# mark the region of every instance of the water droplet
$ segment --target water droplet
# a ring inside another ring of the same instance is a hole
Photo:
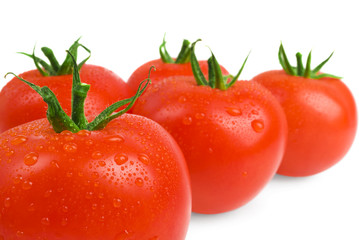
[[[61,219],[61,224],[62,226],[66,226],[68,223],[68,219],[65,217]]]
[[[185,125],[190,125],[192,122],[192,118],[188,116],[186,118],[185,116],[182,120],[182,123]]]
[[[129,236],[129,232],[126,230],[123,231],[119,233],[115,236],[114,240],[126,240]]]
[[[5,154],[7,156],[11,156],[15,153],[14,150],[9,149]]]
[[[99,173],[97,172],[93,172],[91,175],[93,179],[95,179],[99,178]]]
[[[43,217],[41,220],[41,224],[47,226],[49,226],[50,225],[50,221],[48,217]]]
[[[22,185],[22,189],[24,190],[28,190],[32,188],[33,183],[30,181],[25,180]]]
[[[24,232],[19,230],[16,232],[16,234],[18,237],[22,237],[24,234]]]
[[[103,157],[102,153],[100,151],[96,151],[92,153],[91,157],[94,159],[99,159]]]
[[[74,140],[74,136],[72,135],[68,135],[70,136],[65,136],[65,141],[69,141],[67,142],[72,141]]]
[[[211,148],[208,148],[208,152],[211,154],[215,151]]]
[[[36,209],[35,208],[35,204],[34,203],[30,203],[28,206],[27,210],[30,212],[34,212]]]
[[[27,141],[27,137],[25,136],[16,136],[15,138],[11,140],[11,144],[14,145],[18,145],[23,143]]]
[[[66,152],[71,153],[75,153],[77,150],[77,145],[74,143],[67,143],[63,145],[63,148]]]
[[[144,182],[142,178],[136,178],[135,183],[137,186],[142,187],[144,183]]]
[[[68,211],[68,206],[63,205],[61,208],[61,210],[63,213],[67,213]]]
[[[114,198],[113,201],[113,205],[115,208],[119,208],[121,205],[121,199],[117,198]]]
[[[50,189],[51,190],[47,190],[44,194],[45,199],[46,198],[50,197],[50,195],[51,195],[53,191]]]
[[[264,128],[264,124],[263,120],[257,119],[258,120],[253,120],[251,123],[251,125],[254,131],[258,133],[262,132]]]
[[[106,166],[106,162],[104,161],[100,161],[98,162],[101,167],[102,167]]]
[[[243,178],[244,177],[248,175],[248,172],[247,171],[243,171],[242,174]]]
[[[232,116],[238,116],[242,115],[242,113],[241,109],[234,107],[227,107],[226,110],[227,113]]]
[[[4,200],[4,205],[7,209],[8,208],[11,206],[11,201],[10,197],[6,197]]]
[[[50,162],[52,166],[56,168],[60,168],[59,163],[55,160],[53,160]]]
[[[159,237],[157,236],[155,236],[149,239],[150,240],[159,240]]]
[[[94,145],[92,144],[94,143],[92,139],[88,139],[89,140],[86,140],[85,144],[88,146]]]
[[[124,142],[124,137],[120,136],[121,135],[117,135],[115,136],[110,136],[106,138],[106,141],[120,143]]]
[[[183,103],[187,101],[186,97],[185,96],[181,96],[178,98],[178,102]]]
[[[143,164],[148,165],[149,163],[149,159],[148,155],[147,155],[143,153],[142,153],[138,155],[139,162],[140,160]]]
[[[114,160],[117,165],[121,165],[127,162],[128,160],[128,156],[126,154],[122,153],[119,153],[114,156]]]
[[[86,137],[91,135],[91,131],[85,130],[79,130],[81,131],[77,132],[77,135],[81,136],[85,136]]]
[[[196,119],[203,119],[205,116],[205,114],[203,113],[196,113],[195,116]]]
[[[37,154],[39,153],[31,152],[29,153],[27,155],[26,154],[24,158],[24,162],[27,166],[31,166],[37,163],[39,155]]]
[[[22,180],[23,179],[21,175],[17,175],[14,179],[14,181],[13,179],[14,184],[19,184]]]
[[[86,192],[85,197],[87,199],[92,199],[93,197],[93,192]]]

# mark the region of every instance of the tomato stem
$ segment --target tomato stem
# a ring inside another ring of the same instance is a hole
[[[159,50],[161,58],[164,63],[170,63],[179,64],[188,63],[190,60],[190,55],[191,45],[190,41],[189,41],[185,39],[183,41],[181,49],[175,61],[168,52],[166,48],[166,45],[165,36],[164,36],[162,44],[160,46]]]
[[[35,46],[32,54],[22,52],[18,52],[33,59],[35,65],[39,72],[44,76],[55,76],[72,74],[73,69],[72,60],[69,54],[61,65],[60,65],[57,60],[53,52],[50,48],[46,47],[42,47],[41,49],[44,54],[47,58],[49,60],[50,64],[40,58],[35,56]],[[83,45],[79,43],[80,37],[71,45],[68,51],[73,55],[76,60],[77,58],[78,47],[81,47],[90,54],[89,56],[82,61],[78,66],[79,70],[88,59],[89,59],[91,55],[91,51]]]
[[[307,58],[306,67],[304,68],[302,60],[302,54],[298,51],[296,55],[297,61],[297,67],[292,67],[290,64],[283,47],[282,43],[281,42],[279,49],[278,55],[279,61],[282,66],[283,70],[289,75],[297,76],[301,76],[307,78],[315,79],[319,79],[324,77],[328,77],[340,79],[340,77],[333,75],[324,73],[322,74],[317,74],[320,70],[329,60],[332,57],[333,53],[331,53],[329,57],[321,63],[313,70],[311,70],[311,50],[309,53]]]
[[[239,71],[235,76],[231,75],[224,76],[221,70],[220,64],[218,62],[212,51],[211,52],[211,57],[207,60],[208,66],[208,82],[206,79],[199,65],[197,58],[195,54],[195,46],[198,41],[202,41],[199,39],[192,44],[191,49],[191,61],[192,71],[195,79],[198,85],[202,85],[209,86],[212,88],[216,88],[222,90],[226,90],[234,84],[238,79],[243,70],[249,56],[248,54]],[[229,79],[231,79],[229,83]]]

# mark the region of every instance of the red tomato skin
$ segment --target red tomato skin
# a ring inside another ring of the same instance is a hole
[[[153,86],[164,79],[173,77],[178,76],[189,76],[194,78],[193,75],[192,68],[190,63],[178,64],[168,63],[164,63],[161,59],[157,59],[148,62],[142,65],[134,71],[128,80],[127,83],[133,94],[136,92],[140,82],[148,77],[149,70],[151,66],[155,66],[156,70],[151,72],[150,78],[152,83],[146,90],[146,91]],[[208,76],[208,65],[206,61],[198,61],[200,67],[206,77]],[[221,66],[222,72],[225,76],[229,74],[227,70]]]
[[[192,211],[199,213],[209,214],[220,213],[232,210],[244,205],[257,195],[275,173],[279,165],[284,152],[287,132],[287,127],[283,110],[268,90],[254,82],[242,81],[238,82],[226,91],[211,88],[207,86],[198,86],[191,78],[179,77],[175,79],[168,79],[154,86],[145,93],[134,108],[133,112],[150,118],[159,123],[171,133],[183,151],[190,172],[192,192]]]
[[[186,234],[191,212],[191,197],[188,172],[182,152],[171,136],[158,124],[146,118],[126,113],[113,121],[102,131],[81,131],[75,134],[68,131],[56,135],[45,119],[38,120],[10,129],[0,135],[0,239],[14,239],[35,240],[39,239],[64,240],[73,240],[84,239],[88,240],[147,239],[167,239],[184,240]]]
[[[328,169],[342,159],[349,149],[354,139],[357,127],[357,113],[355,101],[350,91],[343,82],[338,79],[331,78],[311,79],[286,74],[283,70],[276,70],[263,73],[255,77],[253,80],[258,82],[271,91],[279,101],[285,112],[288,123],[288,142],[286,151],[281,165],[278,170],[278,174],[297,177],[314,175]]]
[[[47,104],[43,100],[39,94],[15,77],[8,82],[0,92],[0,133],[15,126],[38,119],[46,117]],[[126,83],[121,78],[111,71],[99,66],[84,64],[80,71],[80,77],[82,82],[91,85],[85,104],[85,114],[91,116],[97,115],[108,106],[115,102],[132,96]],[[42,76],[38,70],[33,70],[20,74],[20,77],[41,87],[48,86],[56,95],[62,107],[67,114],[71,114],[71,99],[72,75],[54,76],[50,76],[46,77]]]

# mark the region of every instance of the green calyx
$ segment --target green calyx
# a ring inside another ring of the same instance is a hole
[[[284,50],[284,48],[282,44],[281,43],[278,54],[280,64],[282,65],[284,71],[288,74],[294,76],[300,76],[305,78],[318,79],[325,77],[337,78],[339,79],[341,78],[330,74],[322,73],[323,74],[318,74],[320,70],[329,60],[332,57],[333,53],[331,53],[329,57],[312,70],[311,67],[311,50],[309,53],[307,59],[306,66],[304,67],[302,59],[302,55],[299,51],[296,55],[297,63],[297,67],[295,67],[291,66]]]
[[[196,81],[198,85],[202,85],[209,86],[212,88],[216,88],[222,90],[226,90],[232,86],[238,79],[243,70],[249,56],[248,54],[241,67],[239,71],[235,76],[231,75],[223,75],[219,64],[212,51],[211,52],[211,57],[207,60],[208,66],[208,81],[205,77],[199,65],[194,49],[197,42],[202,40],[200,39],[191,44],[191,52],[190,59],[193,73]]]
[[[72,74],[73,70],[73,62],[69,54],[61,65],[60,65],[51,49],[47,47],[42,47],[41,49],[43,53],[49,61],[48,63],[35,55],[35,46],[32,54],[25,53],[20,51],[19,53],[32,58],[38,71],[44,76],[54,76],[67,75]],[[82,61],[78,66],[79,70],[88,59],[89,59],[91,55],[91,51],[83,45],[79,43],[80,37],[72,44],[68,50],[73,57],[77,60],[78,48],[81,47],[86,50],[90,55]]]
[[[164,36],[162,44],[160,46],[159,50],[162,61],[165,63],[179,64],[188,63],[190,60],[190,56],[191,44],[188,40],[184,39],[182,45],[181,49],[175,61],[169,54],[166,48],[166,43],[165,38]]]
[[[48,104],[47,117],[55,132],[59,133],[65,130],[68,130],[74,133],[85,129],[91,131],[103,129],[110,121],[122,115],[130,109],[138,98],[144,91],[150,82],[150,73],[153,67],[150,68],[148,78],[141,82],[136,93],[133,97],[119,101],[111,105],[101,112],[93,121],[89,123],[86,118],[84,111],[84,104],[90,85],[82,83],[79,76],[79,67],[76,62],[75,57],[68,51],[67,51],[73,64],[72,102],[72,109],[71,118],[65,113],[54,93],[46,86],[40,87],[23,79],[15,74],[10,72],[5,75],[5,77],[10,73],[28,85],[38,93],[40,94],[44,101]],[[128,105],[124,109],[114,113],[116,110],[124,105]]]

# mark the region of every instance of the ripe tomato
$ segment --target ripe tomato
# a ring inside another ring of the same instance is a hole
[[[46,117],[46,111],[47,107],[40,96],[16,78],[11,79],[0,92],[0,133],[15,126],[34,120]],[[131,93],[126,84],[121,78],[109,70],[99,66],[84,64],[81,69],[80,74],[82,81],[91,85],[86,102],[85,111],[86,115],[96,115],[109,105],[121,99],[129,97]],[[37,85],[50,87],[56,95],[66,113],[69,114],[71,111],[71,95],[72,69],[71,72],[64,75],[48,76],[43,76],[39,70],[32,70],[19,75],[21,77]]]
[[[225,91],[209,86],[198,86],[192,77],[179,76],[164,80],[146,91],[133,108],[133,113],[145,116],[156,121],[169,131],[179,145],[183,152],[190,172],[192,191],[193,212],[209,214],[224,212],[235,209],[245,204],[258,194],[275,173],[280,163],[284,151],[287,131],[287,127],[284,114],[279,104],[269,91],[256,82],[246,81],[237,81]]]
[[[81,130],[77,134],[66,130],[59,134],[53,131],[46,119],[37,120],[11,129],[0,135],[0,239],[67,239],[185,239],[190,216],[190,191],[188,174],[181,151],[170,135],[161,127],[152,121],[140,116],[126,114],[111,122],[104,130],[98,131]]]
[[[184,240],[191,214],[191,197],[188,172],[183,155],[176,142],[162,127],[153,121],[140,116],[125,114],[116,119],[131,106],[149,83],[148,78],[144,89],[140,86],[135,96],[115,103],[107,108],[90,123],[85,119],[83,106],[89,85],[81,83],[74,57],[73,86],[72,90],[73,100],[72,119],[65,114],[55,96],[48,87],[39,87],[23,79],[19,78],[41,95],[48,104],[47,118],[29,122],[6,131],[0,135],[0,239],[49,239],[53,240],[98,239],[167,239]],[[130,103],[127,108],[111,115],[119,106]]]
[[[285,112],[289,128],[288,141],[285,154],[281,165],[278,170],[279,174],[290,176],[307,176],[319,173],[327,169],[339,161],[346,153],[353,142],[357,126],[357,114],[354,99],[351,93],[341,80],[330,75],[324,75],[317,80],[319,68],[316,68],[316,72],[311,72],[311,76],[306,77],[301,74],[289,74],[287,69],[285,70],[269,71],[258,75],[252,79],[261,84],[271,91],[279,101]],[[280,50],[285,54],[284,49]]]
[[[156,66],[156,71],[152,72],[151,75],[152,86],[150,86],[146,89],[149,89],[156,84],[161,81],[168,78],[172,78],[178,76],[184,76],[193,77],[193,75],[190,60],[189,62],[190,47],[190,43],[188,40],[184,40],[183,45],[181,51],[176,59],[180,59],[180,61],[176,61],[168,55],[167,51],[165,47],[166,42],[165,41],[161,44],[160,49],[161,58],[147,62],[135,70],[130,77],[127,82],[129,87],[133,93],[136,92],[138,86],[141,81],[146,78],[148,73],[148,69],[152,66]],[[206,61],[199,61],[199,65],[206,77],[208,76],[208,66]],[[221,66],[222,71],[224,74],[228,74],[227,70],[226,70]]]

